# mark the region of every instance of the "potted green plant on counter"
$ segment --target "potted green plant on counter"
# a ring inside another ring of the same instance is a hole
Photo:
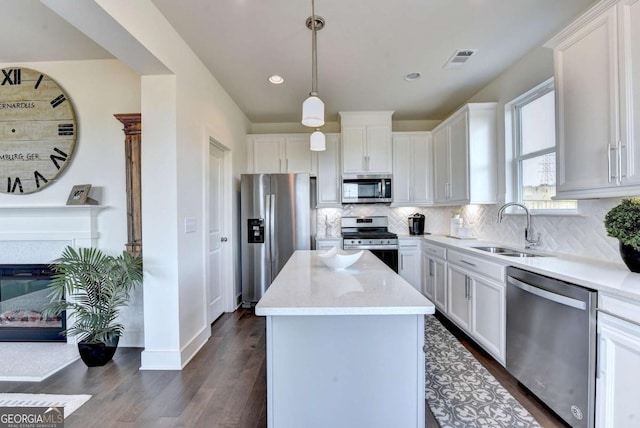
[[[608,236],[619,239],[619,248],[622,259],[629,269],[633,272],[640,273],[640,198],[624,198],[621,203],[610,210],[606,215],[604,219],[604,223]]]
[[[51,300],[44,313],[60,315],[65,310],[71,313],[68,327],[62,334],[77,337],[80,355],[87,366],[102,366],[111,360],[117,348],[119,339],[124,330],[123,324],[118,321],[120,309],[128,305],[132,291],[142,282],[142,259],[138,256],[133,256],[126,252],[116,257],[107,254],[96,248],[75,248],[67,246],[59,259],[51,265],[54,275],[49,287],[51,291],[49,295]]]

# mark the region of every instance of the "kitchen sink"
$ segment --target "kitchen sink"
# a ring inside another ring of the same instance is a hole
[[[479,250],[487,252],[504,256],[513,257],[523,257],[521,258],[530,257],[546,257],[543,255],[527,252],[522,251],[514,249],[502,247],[489,247],[471,247]]]

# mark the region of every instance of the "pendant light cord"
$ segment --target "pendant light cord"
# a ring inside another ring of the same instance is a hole
[[[317,95],[317,51],[316,20],[314,0],[312,0],[312,14],[311,19],[312,41],[312,90],[310,95]]]

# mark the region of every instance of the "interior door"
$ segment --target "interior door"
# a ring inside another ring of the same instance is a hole
[[[217,147],[210,145],[209,164],[209,229],[208,233],[209,243],[209,252],[208,256],[209,270],[207,289],[207,315],[209,324],[214,321],[224,312],[223,286],[222,281],[223,273],[222,260],[222,245],[227,241],[227,237],[223,236],[222,226],[223,224],[223,206],[222,199],[223,191],[224,153]]]

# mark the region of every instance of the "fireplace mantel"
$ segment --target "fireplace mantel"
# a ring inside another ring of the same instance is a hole
[[[28,206],[0,206],[0,263],[47,263],[58,257],[64,247],[68,245],[75,247],[95,247],[99,236],[97,226],[98,213],[109,207],[94,205],[68,206],[64,205],[50,205]]]

